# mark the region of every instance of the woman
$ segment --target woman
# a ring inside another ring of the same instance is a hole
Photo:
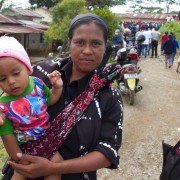
[[[165,57],[165,66],[166,70],[168,66],[170,69],[173,64],[172,60],[173,58],[174,46],[173,39],[172,35],[168,35],[168,39],[164,44],[162,49],[164,53]]]
[[[59,151],[63,157],[64,160],[60,163],[53,163],[44,158],[21,154],[17,154],[20,159],[28,162],[28,165],[23,165],[10,161],[9,164],[18,172],[32,178],[54,174],[62,174],[62,179],[65,180],[96,179],[96,171],[101,168],[117,168],[119,163],[118,151],[121,145],[122,139],[123,106],[121,97],[115,89],[109,86],[105,86],[97,92],[89,106],[83,113],[83,115],[72,130],[65,141],[59,149]],[[49,108],[49,113],[52,120],[71,102],[86,89],[89,87],[89,83],[96,70],[101,64],[106,48],[108,29],[106,23],[98,16],[91,14],[84,14],[75,17],[70,24],[69,33],[68,32],[71,57],[71,61],[66,64],[61,71],[63,82],[63,92],[59,102]]]

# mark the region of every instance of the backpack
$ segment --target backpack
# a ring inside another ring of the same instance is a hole
[[[160,175],[160,180],[180,180],[180,142],[179,140],[175,146],[172,146],[166,143],[163,142],[165,141],[162,141],[163,157],[162,171]]]

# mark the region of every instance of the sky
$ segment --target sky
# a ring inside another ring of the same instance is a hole
[[[129,12],[129,8],[128,7],[133,4],[129,2],[128,1],[127,5],[117,6],[111,8],[111,11],[114,13],[127,13]],[[28,1],[29,0],[5,0],[7,4],[8,3],[12,3],[11,2],[17,6],[15,7],[28,7],[30,5]],[[170,5],[170,11],[179,11],[180,9],[180,4],[179,6],[177,5]],[[161,8],[162,6],[165,10],[166,13],[166,4],[161,4]],[[158,6],[160,5],[157,3],[153,3],[153,5],[157,7]],[[147,4],[147,6],[152,6],[152,4]]]
[[[12,4],[16,5],[16,7],[26,7],[30,6],[29,1],[27,0],[5,0],[5,4],[9,5],[9,4],[13,3]]]

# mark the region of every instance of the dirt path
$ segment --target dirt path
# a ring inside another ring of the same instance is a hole
[[[179,140],[180,134],[180,124],[179,120],[180,112],[179,108],[180,106],[180,75],[175,72],[177,65],[176,61],[171,69],[165,69],[163,58],[162,56],[157,59],[148,59],[146,60],[142,59],[139,65],[142,69],[142,73],[140,75],[140,82],[144,89],[138,93],[135,98],[135,102],[134,106],[130,106],[124,100],[124,127],[122,148],[120,150],[121,160],[121,164],[119,169],[113,171],[105,169],[99,171],[98,174],[100,180],[158,180],[162,165],[162,148],[161,144],[162,140],[173,145]]]

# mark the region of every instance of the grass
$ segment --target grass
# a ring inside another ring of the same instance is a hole
[[[7,154],[3,144],[0,140],[0,170],[2,170],[2,168],[8,157],[8,154]],[[0,171],[0,179],[2,179],[2,174]]]

